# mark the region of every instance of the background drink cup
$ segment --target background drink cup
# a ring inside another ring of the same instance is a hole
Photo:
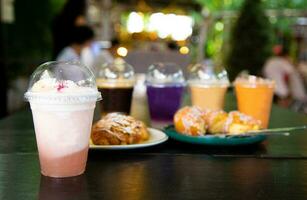
[[[130,114],[133,90],[135,82],[135,75],[133,67],[125,62],[121,59],[117,59],[112,63],[108,63],[104,65],[99,69],[98,76],[96,80],[98,89],[101,93],[103,100],[100,104],[101,114],[104,115],[110,112],[119,112],[127,114]]]
[[[228,79],[226,70],[220,66],[214,66],[213,64],[206,62],[202,63],[199,63],[192,66],[189,71],[189,77],[188,82],[190,90],[191,95],[191,99],[192,105],[198,106],[204,109],[219,110],[223,110],[224,104],[225,94],[229,85],[229,81]]]
[[[274,81],[254,76],[241,76],[236,79],[234,83],[237,100],[238,108],[239,111],[246,114],[254,117],[262,122],[262,128],[267,128],[269,123],[271,109],[272,101],[274,93],[275,83]]]
[[[77,62],[48,62],[38,67],[32,75],[28,90],[25,94],[25,98],[30,102],[35,130],[41,169],[41,173],[46,176],[55,177],[67,177],[80,175],[84,172],[86,165],[89,142],[91,128],[94,110],[96,101],[101,99],[99,92],[97,90],[93,73],[86,67]]]
[[[151,120],[151,126],[158,128],[161,128],[166,125],[172,123],[174,114],[180,107],[184,92],[185,85],[185,81],[182,70],[176,64],[172,63],[158,63],[150,66],[147,73],[146,78],[147,96],[149,109]]]

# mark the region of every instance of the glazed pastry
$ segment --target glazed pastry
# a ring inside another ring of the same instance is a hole
[[[250,116],[244,114],[237,111],[233,111],[228,114],[226,112],[222,111],[214,111],[216,112],[212,112],[207,115],[208,125],[208,131],[212,134],[224,133],[227,134],[237,134],[247,132],[254,130],[259,130],[260,128],[261,122],[258,120],[256,120]]]
[[[195,136],[204,135],[206,132],[207,125],[206,124],[205,116],[205,112],[198,107],[192,106],[194,107],[184,107],[177,111],[174,116],[174,123],[176,131],[183,134]]]
[[[222,111],[213,111],[211,112],[207,112],[206,115],[206,119],[208,126],[208,132],[212,134],[221,133],[226,133],[225,130],[225,124],[228,117],[228,115],[226,112]]]
[[[228,117],[225,123],[225,132],[231,134],[237,134],[252,131],[259,130],[261,127],[261,121],[259,120],[257,120],[250,116],[244,114],[237,111],[233,111],[228,114]]]
[[[92,130],[91,137],[93,144],[98,145],[116,145],[133,144],[141,142],[147,140],[149,136],[146,125],[142,122],[133,118],[133,117],[117,113],[110,113],[105,116],[95,124],[93,126]]]
[[[188,135],[197,136],[206,134],[206,131],[211,134],[238,134],[252,131],[261,129],[261,121],[257,120],[252,117],[239,112],[240,111],[234,111],[227,113],[224,111],[220,111],[202,110],[201,108],[193,106],[194,107],[185,107],[177,111],[174,117],[174,123],[176,131],[180,133]]]

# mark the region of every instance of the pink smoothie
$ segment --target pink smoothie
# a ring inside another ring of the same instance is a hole
[[[83,173],[86,165],[88,148],[94,108],[95,104],[91,103],[92,104],[74,105],[61,105],[53,106],[55,105],[44,106],[31,104],[39,155],[41,168],[41,173],[46,176],[57,177],[64,177],[75,176]]]
[[[85,170],[88,152],[88,147],[84,148],[86,149],[61,157],[53,157],[47,152],[42,151],[44,150],[40,150],[39,154],[40,158],[41,172],[43,175],[53,177],[67,177],[74,176],[82,174]]]

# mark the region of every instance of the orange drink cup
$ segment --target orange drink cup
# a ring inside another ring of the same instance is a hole
[[[269,80],[260,78],[255,76],[249,76],[245,77],[240,77],[236,79],[234,84],[237,100],[238,110],[243,113],[251,116],[261,121],[262,123],[262,128],[267,128],[269,122],[272,102],[274,91],[275,85],[274,81]]]

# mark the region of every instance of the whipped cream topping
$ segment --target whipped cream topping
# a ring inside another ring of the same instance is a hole
[[[84,81],[80,81],[76,83],[70,80],[61,80],[59,81],[55,79],[52,78],[48,79],[42,79],[38,81],[30,88],[28,92],[25,93],[25,99],[31,103],[48,104],[69,104],[84,103],[93,102],[99,100],[101,100],[101,96],[96,87],[94,89],[93,87],[81,86]]]
[[[50,78],[46,79],[42,79],[36,82],[32,87],[30,91],[34,93],[64,93],[62,94],[77,93],[92,92],[96,91],[95,89],[88,87],[79,86],[74,82],[70,80],[65,80],[57,81],[57,80],[53,78]]]

